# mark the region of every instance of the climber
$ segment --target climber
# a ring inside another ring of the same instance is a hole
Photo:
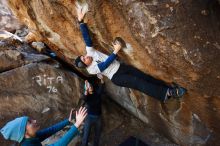
[[[86,45],[86,50],[87,54],[84,56],[78,56],[75,61],[75,65],[80,68],[85,68],[91,74],[96,74],[100,73],[105,76],[109,78],[113,83],[119,86],[126,87],[138,90],[146,94],[159,100],[164,102],[166,100],[171,97],[178,98],[182,97],[186,93],[186,89],[175,84],[175,86],[169,86],[164,82],[160,80],[156,79],[151,76],[146,74],[141,71],[130,65],[122,64],[115,60],[117,54],[122,47],[120,40],[116,39],[113,43],[114,50],[112,54],[108,56],[94,49],[92,43],[87,26],[83,21],[83,19],[86,13],[79,10],[78,9],[77,14],[81,32]]]
[[[66,126],[72,124],[72,116],[73,110],[71,110],[70,114],[68,119],[67,119],[48,128],[41,130],[39,130],[40,126],[38,125],[37,121],[29,118],[30,117],[25,116],[17,118],[7,123],[0,131],[4,138],[18,142],[23,146],[33,146],[31,145],[38,146],[42,146],[41,142],[43,141],[57,132],[61,130]],[[78,132],[78,129],[87,115],[87,112],[85,107],[80,107],[80,108],[76,113],[76,122],[75,122],[64,136],[54,143],[49,145],[52,146],[67,146],[75,136]]]
[[[84,90],[83,100],[85,101],[86,109],[87,107],[88,114],[85,120],[84,125],[82,142],[81,146],[88,146],[88,142],[90,133],[92,127],[94,127],[94,137],[93,146],[98,146],[101,133],[102,124],[101,115],[101,96],[103,89],[104,83],[103,79],[101,75],[99,75],[99,77],[101,81],[101,83],[96,83],[97,81],[97,79],[94,80],[89,82],[87,80],[85,81]]]

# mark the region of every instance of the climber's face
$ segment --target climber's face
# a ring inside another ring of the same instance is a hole
[[[27,123],[26,128],[25,136],[29,138],[34,137],[36,136],[36,132],[40,129],[40,127],[36,120],[30,119],[29,119]]]
[[[86,56],[88,55],[84,56],[81,56],[80,58],[82,61],[83,62],[88,66],[92,63],[93,59],[91,56]]]
[[[89,94],[93,94],[93,88],[92,84],[89,83],[88,80],[85,80],[85,88],[86,96],[89,92]]]

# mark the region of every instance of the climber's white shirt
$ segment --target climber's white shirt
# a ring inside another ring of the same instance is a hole
[[[102,72],[100,70],[98,66],[98,63],[103,62],[109,57],[105,54],[101,53],[101,52],[96,50],[92,47],[90,47],[86,46],[87,55],[92,57],[93,59],[92,63],[91,64],[91,65],[86,68],[89,73],[92,74],[96,74],[100,73],[105,76],[109,78],[111,80],[113,76],[118,70],[120,66],[120,63],[119,62],[115,60]]]

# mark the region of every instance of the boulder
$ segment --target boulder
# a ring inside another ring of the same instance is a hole
[[[19,29],[23,27],[23,26],[15,17],[12,13],[10,9],[9,9],[7,4],[7,0],[1,0],[0,3],[0,30],[6,30],[13,33],[17,30],[15,29]]]
[[[6,38],[8,39],[1,40],[0,43],[0,72],[8,71],[21,66],[27,64],[35,62],[39,62],[43,60],[49,59],[49,57],[40,54],[26,43],[13,38]]]
[[[220,77],[219,73],[220,63],[220,6],[217,0],[205,0],[192,1],[166,0],[162,1],[154,0],[147,1],[135,0],[115,0],[109,1],[105,0],[89,0],[80,2],[89,4],[89,11],[85,21],[86,21],[90,29],[95,48],[105,53],[111,53],[110,45],[113,39],[119,36],[125,41],[127,47],[120,52],[119,57],[122,61],[132,65],[149,74],[170,83],[175,82],[187,88],[189,93],[180,100],[171,100],[165,103],[157,101],[137,91],[118,87],[108,82],[107,85],[107,92],[112,98],[137,117],[179,145],[217,145],[220,137],[219,115],[220,101]],[[68,58],[73,59],[78,55],[84,53],[85,44],[83,42],[76,16],[74,0],[56,1],[48,0],[34,1],[8,0],[10,7],[19,20],[26,24],[31,32],[28,38],[33,41],[41,41],[54,50],[59,50],[62,54]]]

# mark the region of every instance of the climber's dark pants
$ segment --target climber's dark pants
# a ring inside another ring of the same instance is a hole
[[[167,97],[166,98],[167,91],[169,87],[166,83],[160,80],[156,79],[151,76],[146,74],[130,65],[121,64],[117,72],[113,75],[112,79],[111,79],[113,83],[119,86],[121,86],[130,88],[138,90],[144,93],[161,101],[165,101]]]
[[[90,134],[91,129],[94,125],[95,134],[94,132],[94,139],[93,146],[99,146],[99,142],[101,134],[102,126],[101,116],[86,115],[88,116],[86,117],[85,121],[83,133],[82,143],[81,146],[88,146],[88,142]]]

